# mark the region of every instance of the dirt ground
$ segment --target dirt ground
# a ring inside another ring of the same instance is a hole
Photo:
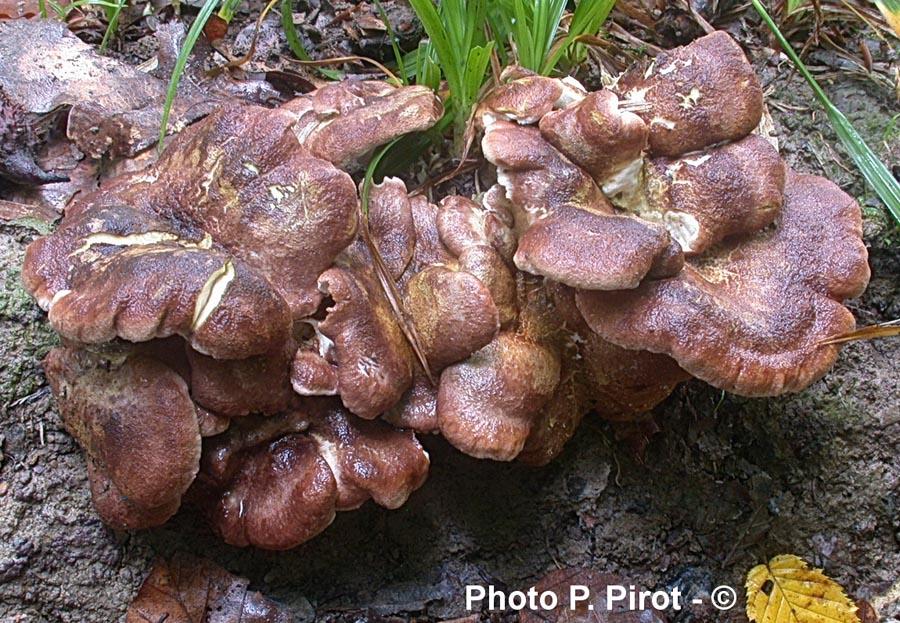
[[[388,511],[370,504],[340,516],[324,534],[296,550],[275,553],[225,546],[207,531],[199,515],[187,507],[161,529],[119,534],[104,527],[92,509],[82,453],[63,429],[38,361],[56,341],[42,313],[21,288],[19,270],[25,245],[39,233],[31,223],[0,224],[0,621],[103,623],[119,620],[156,556],[183,551],[207,557],[251,580],[251,586],[286,605],[298,621],[443,620],[466,615],[463,590],[467,583],[524,589],[555,568],[577,566],[615,573],[650,588],[680,587],[688,596],[703,596],[720,583],[741,589],[747,570],[774,555],[792,552],[821,567],[855,597],[873,603],[883,621],[900,621],[900,338],[847,345],[833,371],[802,394],[775,399],[747,399],[728,395],[697,382],[684,384],[656,412],[661,432],[653,437],[640,462],[605,423],[589,416],[560,459],[542,469],[480,461],[462,455],[438,438],[422,439],[433,459],[429,481],[401,510]],[[755,61],[770,92],[770,105],[786,160],[801,171],[828,175],[862,202],[873,277],[866,295],[849,304],[862,325],[900,318],[900,234],[853,168],[805,86],[787,65],[772,66],[760,51]],[[900,144],[890,121],[899,112],[895,93],[869,80],[844,77],[825,83],[828,92],[890,165],[899,164]],[[742,598],[734,611],[720,613],[707,604],[664,614],[670,622],[745,620]]]

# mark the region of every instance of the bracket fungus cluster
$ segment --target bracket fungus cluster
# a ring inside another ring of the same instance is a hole
[[[297,545],[325,529],[337,511],[353,509],[370,499],[387,508],[398,508],[426,478],[429,460],[415,434],[439,433],[469,456],[541,465],[555,458],[589,410],[614,421],[635,418],[665,399],[678,383],[694,376],[725,390],[756,397],[800,390],[824,374],[837,357],[837,347],[818,343],[854,324],[842,301],[861,293],[869,277],[857,203],[828,181],[790,171],[767,140],[755,134],[763,109],[761,88],[737,44],[719,32],[628,71],[609,89],[590,93],[572,81],[540,77],[512,67],[476,111],[484,152],[499,182],[481,197],[447,196],[436,205],[392,177],[372,187],[365,217],[351,175],[378,144],[432,126],[442,115],[440,103],[428,89],[367,82],[333,84],[274,109],[234,105],[186,129],[151,168],[114,179],[70,207],[57,231],[29,246],[22,277],[64,342],[44,360],[65,424],[86,451],[94,501],[104,521],[120,529],[162,524],[188,498],[201,507],[215,530],[229,543],[279,549]]]

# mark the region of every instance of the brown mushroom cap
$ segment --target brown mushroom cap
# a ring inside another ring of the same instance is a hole
[[[214,528],[230,544],[241,546],[252,545],[268,549],[287,549],[308,540],[326,528],[333,520],[335,511],[354,509],[370,498],[386,508],[395,508],[403,504],[411,492],[423,484],[429,467],[428,456],[411,432],[397,430],[383,422],[362,420],[348,413],[334,399],[316,399],[305,404],[304,410],[263,418],[253,416],[234,421],[227,433],[205,441],[201,471],[194,492]]]
[[[347,413],[341,409],[325,407],[312,414],[309,434],[316,443],[319,454],[329,463],[337,484],[337,496],[336,507],[339,511],[357,508],[369,499],[386,508],[395,509],[404,504],[411,493],[423,484],[428,475],[429,457],[411,431],[400,431],[380,421],[366,421]]]
[[[537,75],[530,71],[518,66],[505,67],[500,78],[500,85],[493,89],[479,104],[475,117],[481,128],[488,126],[497,120],[512,121],[522,124],[532,124],[551,111],[563,99],[567,86],[560,80]]]
[[[421,369],[417,368],[413,379],[413,383],[398,403],[382,416],[383,420],[395,427],[410,429],[418,433],[430,434],[439,432],[436,409],[437,403],[437,389],[429,380]]]
[[[191,396],[199,405],[220,415],[229,417],[244,416],[252,413],[271,414],[282,412],[292,407],[296,400],[291,384],[291,361],[297,346],[293,340],[287,340],[278,351],[237,360],[215,359],[188,348],[187,352],[191,371]]]
[[[420,344],[433,372],[439,372],[452,363],[462,360],[489,343],[496,334],[500,326],[498,310],[487,287],[476,277],[466,271],[456,271],[440,266],[431,266],[416,274],[407,284],[407,309],[416,327]]]
[[[728,240],[702,257],[692,259],[681,274],[671,279],[644,283],[633,291],[577,293],[578,306],[593,331],[621,347],[670,354],[685,371],[717,387],[743,395],[761,396],[801,390],[825,374],[836,359],[840,347],[819,345],[826,338],[853,328],[854,317],[840,302],[863,292],[869,277],[866,249],[861,240],[861,221],[859,205],[828,180],[789,171],[782,213],[774,228],[746,238]]]
[[[725,31],[716,31],[689,44],[660,55],[649,66],[641,64],[630,69],[621,76],[614,88],[621,98],[633,104],[648,104],[647,110],[637,112],[650,127],[650,152],[656,155],[675,157],[726,141],[733,141],[748,135],[761,121],[763,109],[763,94],[759,80],[738,44]]]
[[[667,277],[678,273],[683,265],[684,259],[679,249],[674,249],[672,239],[664,230],[648,226],[639,220],[624,216],[607,216],[565,206],[556,210],[546,218],[538,221],[522,236],[515,257],[516,266],[521,270],[544,276],[570,286],[592,290],[616,290],[634,288],[646,277]]]
[[[437,218],[437,225],[440,239],[450,252],[459,258],[466,250],[479,246],[487,246],[493,248],[507,261],[511,261],[516,247],[516,241],[512,228],[514,224],[512,215],[501,206],[476,202],[469,198],[452,194],[441,201]]]
[[[410,200],[405,184],[399,178],[385,178],[381,184],[372,185],[368,208],[368,224],[371,237],[392,277],[396,280],[403,274],[412,259],[416,242],[416,235]]]
[[[367,419],[375,418],[397,403],[412,381],[413,357],[410,347],[383,293],[373,277],[360,270],[345,268],[333,268],[324,272],[319,278],[320,288],[333,299],[334,305],[328,308],[326,317],[319,325],[320,332],[333,341],[341,401],[354,414]]]
[[[184,380],[164,364],[154,359],[138,355],[119,361],[108,361],[101,355],[63,348],[50,351],[43,361],[47,378],[59,402],[60,412],[66,427],[86,452],[96,505],[105,523],[117,529],[134,529],[159,525],[175,513],[185,492],[197,473],[200,457],[200,434],[197,415]]]
[[[571,439],[587,411],[581,376],[576,369],[574,358],[564,357],[561,372],[561,380],[553,395],[534,420],[529,435],[523,448],[516,458],[517,461],[534,466],[542,466],[548,464],[561,453],[566,443]]]
[[[226,432],[225,439],[216,438],[204,452],[204,467],[198,482],[202,496],[208,500],[205,505],[208,518],[214,530],[229,544],[240,546],[251,545],[266,549],[288,549],[308,540],[326,528],[334,520],[337,485],[327,462],[317,452],[315,442],[303,434],[288,434],[237,450],[230,458],[230,464],[225,469],[227,477],[219,481],[211,480],[207,475],[223,468],[213,464],[222,457],[222,445],[231,441]]]
[[[310,94],[289,102],[282,108],[293,113],[298,120],[293,129],[299,141],[315,156],[328,161],[345,170],[358,168],[359,160],[377,147],[405,134],[426,130],[435,124],[444,115],[441,101],[431,89],[425,86],[395,87],[383,81],[341,81],[321,88]]]
[[[640,117],[630,112],[620,110],[618,97],[612,91],[597,91],[589,94],[582,100],[565,108],[548,113],[541,118],[539,125],[542,136],[552,145],[593,177],[601,186],[607,180],[642,158],[642,153],[648,146],[649,129]]]
[[[500,327],[511,327],[518,314],[518,304],[516,298],[516,279],[515,272],[507,263],[495,248],[483,245],[477,245],[464,250],[458,259],[460,268],[474,276],[488,289],[493,305],[497,308]]]
[[[127,247],[116,253],[76,267],[68,276],[68,288],[56,292],[49,309],[49,319],[55,330],[68,339],[87,344],[105,343],[117,337],[136,342],[180,334],[199,352],[222,358],[241,358],[269,351],[286,340],[290,334],[290,315],[284,300],[270,287],[269,282],[246,264],[222,252],[163,243]]]
[[[294,391],[301,396],[331,396],[339,394],[339,381],[336,367],[317,351],[301,348],[296,351],[291,364],[291,384]]]
[[[158,162],[147,171],[123,176],[81,199],[72,209],[67,219],[89,210],[114,205],[126,205],[176,227],[180,238],[199,240],[207,233],[215,247],[229,251],[264,274],[290,305],[294,319],[312,314],[323,299],[315,284],[318,276],[356,236],[358,201],[355,185],[349,175],[324,160],[313,157],[297,143],[289,127],[294,118],[285,111],[249,106],[235,106],[221,110],[188,129],[172,141]]]
[[[521,451],[531,431],[534,417],[551,397],[560,380],[560,363],[558,357],[548,348],[510,332],[500,332],[491,343],[464,361],[446,368],[441,375],[437,401],[437,414],[441,433],[451,444],[471,456],[506,461],[514,459]]]
[[[514,208],[519,234],[519,246],[514,259],[518,268],[576,287],[594,289],[618,289],[635,287],[645,276],[664,277],[678,273],[683,261],[680,248],[663,228],[629,217],[616,215],[610,203],[587,173],[573,164],[542,138],[538,129],[497,122],[489,127],[482,145],[486,156],[498,169],[498,179],[506,191],[506,198]]]
[[[704,153],[677,159],[655,158],[648,160],[645,171],[649,210],[640,215],[660,219],[687,254],[701,253],[727,236],[755,231],[772,224],[781,207],[785,181],[785,165],[772,145],[760,136],[752,135],[737,142],[711,149]]]

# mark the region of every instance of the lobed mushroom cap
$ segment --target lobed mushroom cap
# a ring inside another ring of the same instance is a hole
[[[398,401],[410,385],[413,371],[413,354],[386,298],[374,276],[360,269],[336,267],[323,272],[319,279],[320,289],[331,297],[333,305],[327,308],[325,319],[319,323],[320,332],[333,341],[340,396],[346,408],[358,416],[368,419],[376,418]]]
[[[643,215],[661,220],[688,255],[701,253],[728,236],[756,231],[772,224],[781,209],[785,182],[786,168],[777,151],[767,140],[754,134],[739,141],[688,157],[669,159],[663,157],[648,159],[645,169],[648,206]]]
[[[405,134],[429,129],[444,115],[441,101],[430,88],[423,86],[395,87],[383,81],[351,81],[347,80],[322,87],[285,105],[284,110],[291,112],[297,120],[293,130],[298,140],[315,156],[328,161],[345,170],[359,169],[360,160],[377,147]]]
[[[292,116],[280,109],[273,110],[252,106],[236,106],[216,112],[178,136],[149,171],[123,176],[79,201],[77,211],[115,203],[130,206],[178,227],[184,235],[209,236],[215,246],[234,254],[264,273],[290,306],[294,319],[312,314],[323,299],[315,284],[318,276],[356,236],[358,199],[353,179],[327,161],[312,156],[298,144],[291,130]]]
[[[729,239],[700,258],[693,258],[676,278],[644,283],[634,290],[613,292],[579,291],[576,303],[593,331],[621,347],[669,354],[687,372],[715,386],[741,395],[760,396],[802,390],[827,372],[837,357],[839,346],[819,344],[828,337],[853,328],[854,318],[841,302],[862,293],[869,279],[866,248],[861,240],[861,221],[859,204],[826,179],[790,172],[787,177],[783,210],[774,227],[740,239]]]
[[[187,356],[191,372],[191,395],[197,404],[221,416],[236,417],[252,414],[273,414],[285,411],[296,405],[297,397],[292,390],[290,372],[291,361],[297,348],[293,339],[286,339],[276,351],[241,359],[217,359],[206,356],[187,346]]]
[[[316,441],[318,451],[328,462],[337,482],[337,510],[350,510],[358,507],[369,499],[386,508],[395,509],[403,505],[411,493],[424,483],[428,473],[429,457],[411,431],[398,430],[380,421],[367,421],[353,416],[338,408],[326,407],[317,410],[312,414],[309,435]]]
[[[569,159],[587,172],[601,185],[612,176],[626,169],[634,162],[641,159],[643,151],[648,147],[649,129],[642,119],[634,113],[621,110],[619,99],[612,91],[603,90],[589,93],[583,100],[559,110],[552,111],[540,118],[539,125],[542,136]]]
[[[634,288],[645,276],[666,277],[680,271],[683,259],[679,246],[663,228],[628,216],[616,215],[612,206],[588,174],[544,140],[537,128],[516,126],[505,122],[495,122],[484,137],[483,146],[486,157],[498,167],[498,180],[505,189],[505,198],[515,211],[519,243],[514,260],[519,269],[576,287],[594,289]]]
[[[617,290],[634,288],[646,277],[666,277],[678,274],[685,260],[665,230],[649,226],[642,221],[625,216],[608,216],[574,208],[565,207],[557,210],[528,229],[521,239],[515,257],[516,267],[529,273],[541,275],[573,287],[595,290]]]
[[[614,89],[621,99],[634,104],[646,104],[645,110],[636,112],[649,126],[650,151],[655,155],[676,157],[723,142],[736,140],[748,135],[760,124],[763,111],[763,93],[758,77],[738,44],[725,31],[716,31],[689,44],[660,55],[650,65],[640,64],[631,68],[620,77]]]
[[[437,399],[437,415],[441,434],[453,445],[470,456],[505,461],[512,460],[521,452],[532,429],[533,419],[551,397],[560,380],[560,361],[550,348],[511,332],[500,332],[492,342],[464,361],[446,368],[441,376]]]
[[[337,485],[327,462],[316,451],[316,443],[303,434],[287,434],[269,441],[249,447],[240,452],[228,480],[218,484],[223,488],[205,492],[207,517],[215,531],[229,544],[240,546],[251,545],[266,549],[288,549],[308,540],[323,531],[334,520]],[[204,452],[204,472],[207,462],[216,461],[217,447]],[[201,479],[199,487],[210,486]]]
[[[332,522],[336,511],[354,509],[369,499],[388,508],[396,508],[404,503],[412,491],[424,483],[429,465],[428,456],[410,431],[398,431],[383,422],[362,420],[348,413],[334,400],[321,399],[306,404],[304,409],[267,418],[246,418],[234,423],[227,433],[206,441],[201,472],[194,494],[204,508],[214,529],[230,544],[241,546],[252,545],[268,549],[287,549],[306,541],[322,531]]]
[[[159,525],[176,512],[182,497],[198,471],[201,445],[198,417],[184,380],[164,363],[149,357],[127,353],[113,361],[100,354],[68,348],[50,350],[43,362],[45,372],[59,403],[60,412],[67,429],[84,449],[88,458],[89,475],[95,504],[105,523],[117,529],[135,529]]]
[[[432,371],[436,374],[449,365],[464,359],[490,342],[500,328],[499,313],[489,290],[480,279],[465,271],[455,271],[442,266],[432,266],[423,270],[410,279],[407,285],[407,309],[416,328],[421,347]]]

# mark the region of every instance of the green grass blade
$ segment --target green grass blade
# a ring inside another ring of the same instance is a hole
[[[399,45],[395,32],[392,27],[391,23],[387,14],[379,0],[373,0],[385,25],[397,64],[398,72],[400,78],[404,85],[408,87],[409,83],[406,69],[404,63],[404,56],[401,51]]]
[[[455,49],[451,41],[448,32],[431,0],[408,0],[421,21],[430,40],[438,60],[452,88],[461,84],[460,73],[460,58],[453,53]]]
[[[753,5],[777,38],[783,50],[788,56],[816,94],[825,110],[837,134],[859,170],[887,208],[896,221],[900,225],[900,185],[884,164],[868,146],[849,121],[831,101],[778,28],[774,21],[759,0],[752,0]]]
[[[794,13],[802,4],[804,0],[786,0],[786,15],[790,15]]]
[[[556,67],[579,36],[596,34],[600,29],[607,19],[615,4],[615,0],[581,0],[577,5],[566,37],[563,44],[556,49],[553,54],[546,59],[541,73],[548,76]]]
[[[490,61],[491,53],[494,43],[490,41],[486,46],[482,47],[479,46],[472,49],[467,60],[464,77],[464,101],[469,105],[474,104],[483,83],[485,74]],[[470,111],[466,111],[467,118]]]
[[[108,7],[106,9],[108,24],[99,48],[99,52],[101,55],[105,53],[110,39],[114,35],[118,28],[119,19],[122,9],[128,0],[120,0],[112,8]]]
[[[207,0],[190,28],[180,51],[168,86],[158,141],[157,153],[162,154],[167,128],[168,121],[179,83],[188,59],[207,22],[217,7],[219,0]]]
[[[285,33],[285,37],[292,52],[297,58],[303,61],[313,61],[303,46],[293,21],[292,6],[292,0],[282,0],[280,7],[282,27]],[[315,67],[319,72],[326,77],[332,80],[340,80],[341,74],[337,71],[330,69],[319,67]]]

